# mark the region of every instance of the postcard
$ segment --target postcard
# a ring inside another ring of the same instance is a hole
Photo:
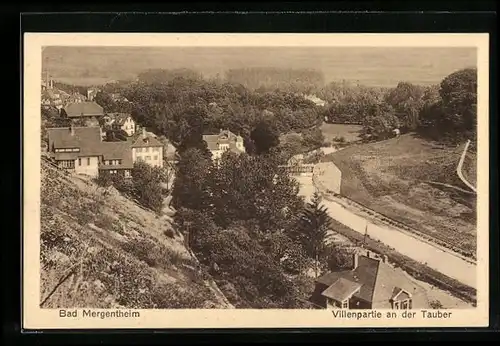
[[[24,190],[23,197],[23,329],[112,328],[238,328],[471,327],[488,326],[489,190],[489,34],[233,34],[25,33],[23,57]]]

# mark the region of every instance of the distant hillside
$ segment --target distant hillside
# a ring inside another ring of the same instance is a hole
[[[458,69],[476,65],[476,50],[472,48],[455,47],[451,48],[394,47],[236,47],[63,47],[51,46],[43,50],[43,69],[47,69],[55,80],[70,84],[83,85],[101,84],[114,80],[134,80],[140,72],[150,69],[172,69],[187,68],[201,72],[206,76],[224,75],[227,70],[254,67],[302,69],[316,69],[323,73],[325,82],[345,80],[369,86],[383,86],[394,87],[399,81],[407,81],[417,84],[429,85],[437,83],[448,74]]]
[[[429,142],[409,133],[398,138],[372,143],[355,145],[325,157],[324,161],[333,161],[342,172],[341,194],[376,211],[440,239],[460,247],[465,251],[476,251],[476,232],[475,197],[456,175],[456,168],[464,146],[446,147]],[[476,157],[470,152],[463,168],[472,184],[476,185]]]
[[[105,190],[88,181],[62,173],[42,160],[41,217],[41,302],[43,308],[83,307],[104,308],[116,307],[137,308],[226,308],[232,307],[215,285],[208,274],[199,267],[196,261],[183,245],[182,238],[172,229],[169,216],[159,217],[120,195],[116,190]]]

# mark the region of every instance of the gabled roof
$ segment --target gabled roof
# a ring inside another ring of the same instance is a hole
[[[108,115],[114,118],[116,124],[121,125],[123,125],[127,120],[129,117],[133,122],[133,117],[132,119],[131,114],[125,113],[108,113]]]
[[[335,301],[341,302],[348,298],[357,292],[361,288],[361,284],[356,282],[351,281],[343,278],[339,278],[336,282],[327,288],[326,290],[322,292],[322,295],[337,300]]]
[[[317,282],[329,286],[333,285],[338,279],[342,278],[361,285],[359,292],[353,295],[367,302],[372,302],[379,266],[379,260],[370,258],[363,256],[359,256],[357,269],[353,270],[348,270],[329,273],[317,279]]]
[[[354,290],[359,283],[360,288],[353,296],[378,306],[379,307],[390,307],[390,301],[397,295],[399,295],[398,299],[408,294],[413,296],[416,294],[419,299],[423,289],[414,282],[400,269],[395,268],[388,264],[378,259],[364,256],[358,256],[358,266],[352,270],[347,270],[329,273],[317,279],[316,282],[329,287],[321,294],[337,299],[344,297],[349,290]],[[421,304],[422,300],[418,300],[417,305]]]
[[[100,169],[129,169],[133,168],[133,162],[131,146],[130,142],[126,141],[120,141],[116,142],[102,142],[101,148],[103,157],[103,160],[122,160],[122,165],[106,165],[100,166]]]
[[[163,143],[162,143],[157,139],[153,136],[148,133],[147,132],[145,137],[141,132],[140,134],[135,137],[132,141],[132,148],[149,147],[163,147]]]
[[[65,106],[64,110],[68,117],[92,116],[103,116],[104,114],[103,108],[95,102],[81,102],[77,103],[71,103]]]
[[[80,148],[80,153],[57,153],[56,156],[60,158],[62,154],[70,154],[76,157],[81,156],[99,156],[101,152],[100,144],[101,146],[101,132],[99,127],[73,127],[74,135],[71,134],[71,128],[66,127],[64,128],[51,128],[47,129],[49,146],[49,150],[67,148]]]
[[[207,144],[208,149],[212,151],[219,149],[219,144],[228,144],[231,151],[236,152],[241,152],[236,146],[237,141],[243,141],[242,137],[235,134],[228,130],[223,130],[221,129],[219,134],[213,134],[203,135],[203,139]]]

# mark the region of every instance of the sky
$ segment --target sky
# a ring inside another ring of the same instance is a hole
[[[402,81],[425,85],[438,83],[449,74],[457,70],[468,67],[475,67],[477,63],[477,52],[475,48],[386,48],[365,47],[359,48],[333,47],[148,47],[46,47],[43,52],[43,69],[48,70],[53,79],[74,84],[87,85],[119,79],[135,79],[138,73],[150,68],[163,68],[167,69],[186,68],[197,70],[207,76],[223,75],[227,69],[250,67],[276,67],[310,69],[316,69],[324,74],[326,82],[346,80],[358,82],[365,85],[391,87]]]

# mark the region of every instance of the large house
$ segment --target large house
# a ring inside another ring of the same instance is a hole
[[[47,155],[61,168],[79,174],[83,174],[95,177],[103,173],[116,174],[122,174],[129,178],[134,162],[142,160],[153,166],[163,166],[163,144],[153,137],[147,136],[141,136],[133,141],[105,142],[101,140],[101,131],[100,127],[76,127],[72,126],[69,128],[53,128],[47,129],[48,135],[48,142]]]
[[[93,102],[85,101],[87,102],[70,103],[65,106],[61,111],[61,115],[68,118],[72,120],[81,120],[88,126],[94,127],[95,126],[99,126],[100,119],[104,116],[104,112],[102,107],[98,103]]]
[[[140,135],[136,136],[131,140],[132,156],[134,162],[139,161],[143,161],[153,166],[163,167],[163,151],[164,145],[155,136],[150,133],[143,127]]]
[[[111,113],[107,115],[111,118],[110,119],[109,123],[113,129],[118,130],[120,129],[126,132],[128,136],[132,136],[135,134],[136,130],[136,124],[130,114],[126,113]]]
[[[101,152],[102,156],[101,161],[99,167],[99,174],[105,173],[114,174],[122,174],[126,178],[130,177],[134,162],[132,156],[132,151],[129,142],[121,141],[115,142],[102,142],[101,147]]]
[[[102,157],[101,134],[99,127],[72,127],[68,128],[51,128],[47,129],[48,135],[48,154],[60,168],[82,174],[93,176],[97,176],[99,167],[100,158]]]
[[[429,308],[429,303],[423,288],[415,283],[400,269],[395,268],[388,263],[387,257],[377,258],[368,251],[365,256],[354,254],[353,267],[349,270],[345,270],[328,273],[316,280],[316,288],[310,300],[315,304],[330,309],[396,309]]]
[[[227,151],[238,153],[242,153],[246,151],[245,150],[243,139],[241,136],[235,134],[228,130],[223,130],[221,129],[219,133],[220,134],[203,135],[203,139],[207,144],[208,148],[212,154],[212,159],[216,160],[221,158],[222,154]]]

